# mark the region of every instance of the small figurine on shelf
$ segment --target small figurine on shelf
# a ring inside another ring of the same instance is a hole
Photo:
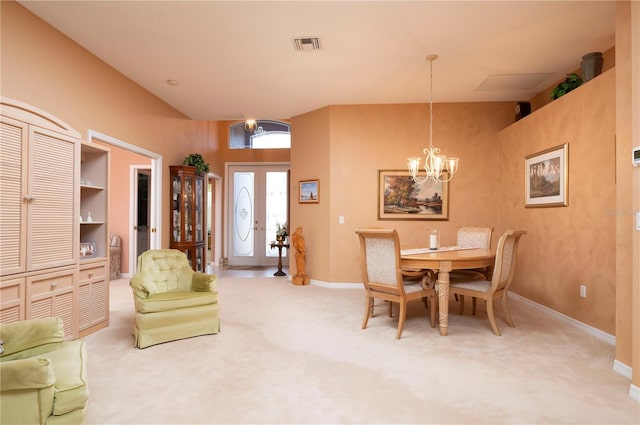
[[[93,221],[91,215],[91,214],[89,211],[86,219],[87,224],[88,223],[92,223]]]
[[[288,226],[286,221],[283,225],[282,225],[278,223],[276,225],[276,238],[277,242],[282,243],[286,240],[285,239],[288,235]]]

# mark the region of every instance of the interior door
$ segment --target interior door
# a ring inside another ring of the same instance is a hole
[[[134,171],[134,182],[133,192],[134,196],[133,209],[134,207],[133,216],[134,221],[133,226],[133,240],[136,263],[133,270],[137,270],[137,258],[144,252],[150,249],[150,199],[151,169],[137,168]]]
[[[229,223],[228,230],[229,251],[228,259],[231,266],[276,266],[278,261],[278,250],[270,248],[270,243],[275,240],[276,225],[285,223],[288,219],[288,204],[289,200],[288,191],[289,169],[288,165],[231,165],[228,172],[229,198]],[[284,249],[283,254],[283,264],[288,265],[288,250]]]

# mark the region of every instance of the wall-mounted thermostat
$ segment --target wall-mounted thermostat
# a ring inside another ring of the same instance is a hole
[[[633,165],[636,166],[640,166],[640,146],[636,147],[634,147],[632,151]]]

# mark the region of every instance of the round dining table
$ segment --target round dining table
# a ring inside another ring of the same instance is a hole
[[[453,270],[492,267],[495,260],[495,253],[488,249],[481,249],[475,248],[471,249],[455,247],[444,247],[437,250],[421,249],[403,249],[401,252],[401,266],[404,268],[430,269],[437,273],[438,277],[439,319],[439,328],[441,336],[446,336],[448,331],[449,286],[450,282],[449,272]]]

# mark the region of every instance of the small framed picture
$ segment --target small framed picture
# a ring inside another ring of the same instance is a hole
[[[81,242],[80,245],[80,259],[94,258],[96,255],[96,246],[95,242]]]
[[[529,155],[525,157],[525,207],[545,207],[568,206],[568,144],[564,144],[546,150]]]
[[[319,179],[314,179],[312,180],[303,180],[299,182],[299,203],[319,203]]]

